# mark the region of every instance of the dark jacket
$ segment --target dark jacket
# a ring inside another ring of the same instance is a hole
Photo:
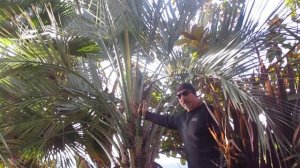
[[[213,168],[217,167],[213,162],[217,163],[220,153],[217,148],[217,145],[210,132],[209,133],[209,128],[217,129],[216,125],[208,110],[207,109],[204,103],[193,110],[189,112],[185,111],[181,114],[176,116],[161,115],[148,112],[146,113],[145,118],[147,120],[170,129],[177,130],[182,138],[184,145],[184,149],[187,156],[188,166],[190,168]]]

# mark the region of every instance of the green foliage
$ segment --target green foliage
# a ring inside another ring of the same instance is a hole
[[[181,0],[168,3],[164,1],[151,2],[145,1],[91,1],[72,2],[66,1],[22,1],[16,6],[6,7],[13,1],[5,1],[1,7],[0,72],[0,131],[1,135],[0,156],[5,166],[52,166],[58,164],[63,167],[71,167],[74,158],[77,165],[83,167],[90,164],[85,156],[89,156],[97,167],[109,167],[113,164],[122,167],[150,167],[159,152],[172,156],[180,156],[183,165],[185,157],[178,134],[169,132],[143,120],[137,109],[142,100],[147,100],[151,112],[166,114],[173,114],[179,112],[181,108],[176,108],[177,100],[170,92],[174,92],[177,83],[191,81],[200,92],[201,98],[214,105],[214,109],[211,113],[222,131],[219,136],[212,130],[229,167],[264,166],[278,165],[285,167],[297,165],[299,132],[296,128],[299,123],[299,36],[294,28],[284,23],[286,16],[274,15],[280,11],[275,11],[270,17],[270,22],[263,27],[257,27],[257,23],[248,15],[244,1],[225,1],[219,5],[196,0]],[[267,126],[262,125],[259,118],[263,113],[267,119]],[[116,150],[117,157],[112,154],[112,147]],[[175,43],[186,47],[174,47]],[[161,140],[162,135],[169,137]],[[31,2],[36,4],[31,8]]]
[[[299,23],[299,19],[298,17],[299,13],[297,13],[300,6],[300,4],[299,0],[285,0],[286,5],[290,8],[292,12],[291,13],[291,17],[294,21]]]
[[[215,136],[216,140],[218,140],[220,149],[224,154],[229,167],[243,167],[250,165],[257,167],[261,164],[269,164],[278,165],[280,161],[289,156],[291,151],[289,147],[291,142],[291,136],[299,123],[296,118],[291,118],[287,111],[294,111],[291,113],[299,118],[298,104],[296,100],[292,101],[288,101],[287,94],[293,95],[299,88],[294,86],[299,82],[297,74],[299,65],[293,64],[293,68],[283,63],[287,60],[290,60],[297,52],[296,47],[299,43],[298,36],[291,31],[291,27],[287,27],[283,19],[274,14],[269,21],[267,27],[267,31],[261,33],[256,37],[250,37],[244,41],[238,38],[247,34],[238,34],[237,37],[232,39],[231,43],[239,42],[241,44],[240,48],[235,45],[232,53],[232,44],[225,46],[219,43],[223,48],[219,48],[217,43],[209,48],[207,53],[203,53],[199,54],[199,58],[194,61],[194,68],[192,71],[195,75],[194,80],[195,84],[201,89],[201,94],[206,101],[214,104],[215,109],[212,114],[223,130],[226,130],[221,137]],[[235,27],[228,31],[228,25],[226,20],[220,22],[218,21],[215,26],[211,26],[206,36],[210,37],[208,41],[217,42],[213,40],[220,37],[219,33],[231,37],[230,32],[234,34]],[[266,114],[268,126],[264,127],[259,119],[259,114]],[[274,61],[276,57],[276,61],[266,69],[263,64],[264,59],[268,59],[270,63]],[[288,42],[291,37],[293,42],[297,41],[293,46],[282,45]],[[287,53],[283,54],[282,47],[289,47]],[[287,162],[285,166],[289,167],[294,162]],[[281,153],[281,155],[274,156],[274,151]],[[253,76],[250,78],[249,70],[253,71]],[[218,29],[217,23],[223,23],[219,26],[224,28]],[[189,39],[197,39],[190,34]],[[246,60],[252,63],[248,65],[243,60]],[[274,129],[279,137],[273,135]],[[271,161],[275,156],[279,160]],[[246,74],[236,73],[236,70]],[[228,4],[222,7],[229,8]],[[253,43],[260,47],[253,46]],[[249,142],[244,141],[250,138]],[[269,144],[270,140],[274,145]],[[259,71],[255,69],[261,67]],[[262,163],[257,163],[258,159]],[[193,51],[197,50],[194,46]],[[271,104],[271,107],[266,107]],[[199,50],[202,48],[198,46]],[[193,52],[192,56],[195,57]]]

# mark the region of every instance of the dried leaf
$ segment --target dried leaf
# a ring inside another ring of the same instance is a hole
[[[298,125],[298,126],[294,133],[293,138],[293,145],[298,143],[296,142],[299,141],[300,141],[300,125]]]

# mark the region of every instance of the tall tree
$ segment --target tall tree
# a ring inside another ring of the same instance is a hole
[[[34,9],[21,9],[14,13],[4,9],[1,13],[4,23],[9,27],[2,27],[0,71],[0,99],[2,148],[6,150],[0,154],[5,164],[20,167],[53,167],[58,164],[68,168],[73,164],[100,167],[156,167],[154,160],[159,152],[162,135],[166,132],[157,126],[147,122],[137,112],[137,107],[143,99],[149,102],[150,111],[158,113],[177,113],[180,109],[176,108],[176,98],[170,93],[180,81],[191,81],[201,91],[201,95],[216,108],[211,113],[223,131],[222,137],[216,137],[229,166],[234,167],[252,165],[259,167],[266,166],[275,166],[287,167],[295,160],[284,161],[292,152],[296,152],[299,148],[291,148],[291,134],[299,123],[296,119],[292,124],[287,121],[291,114],[288,110],[293,109],[292,116],[299,116],[299,104],[286,101],[286,97],[279,97],[284,91],[280,69],[276,73],[278,81],[270,82],[261,57],[261,52],[274,51],[268,44],[275,41],[279,36],[273,32],[280,28],[298,44],[299,40],[296,29],[278,24],[271,24],[267,27],[260,27],[256,20],[251,20],[252,4],[239,1],[224,2],[223,6],[213,6],[210,15],[201,18],[209,21],[200,20],[202,24],[194,26],[191,32],[187,30],[196,17],[203,16],[206,10],[203,1],[196,0],[154,1],[134,1],[76,0],[72,9],[77,13],[69,13],[69,18],[60,22],[60,14],[56,14],[53,5],[42,8],[47,14],[47,19]],[[192,46],[193,50],[174,47],[181,34],[189,38],[193,43],[186,42]],[[292,77],[289,86],[298,85],[297,76]],[[267,127],[259,120],[260,116],[267,117]],[[285,55],[273,53],[278,60],[284,59]],[[296,132],[293,141],[298,142],[300,134]],[[282,129],[286,127],[291,128],[288,136]],[[270,17],[283,11],[278,8]],[[272,87],[281,89],[274,93]],[[284,19],[286,15],[279,15],[280,19]],[[211,25],[207,30],[200,28]],[[290,52],[297,52],[294,47]],[[34,32],[29,37],[28,32]],[[258,72],[252,75],[251,71]]]

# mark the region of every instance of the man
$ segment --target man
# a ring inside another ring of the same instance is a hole
[[[175,116],[162,115],[151,113],[147,111],[147,106],[144,101],[139,110],[143,112],[145,119],[157,124],[165,127],[170,129],[177,130],[181,137],[184,144],[184,149],[187,156],[188,168],[213,168],[217,167],[218,160],[220,153],[217,148],[217,145],[209,130],[212,126],[215,130],[219,130],[218,129],[205,104],[201,102],[196,95],[196,91],[193,86],[189,83],[183,83],[178,86],[177,91],[177,97],[181,105],[185,110],[184,112],[179,115]]]

